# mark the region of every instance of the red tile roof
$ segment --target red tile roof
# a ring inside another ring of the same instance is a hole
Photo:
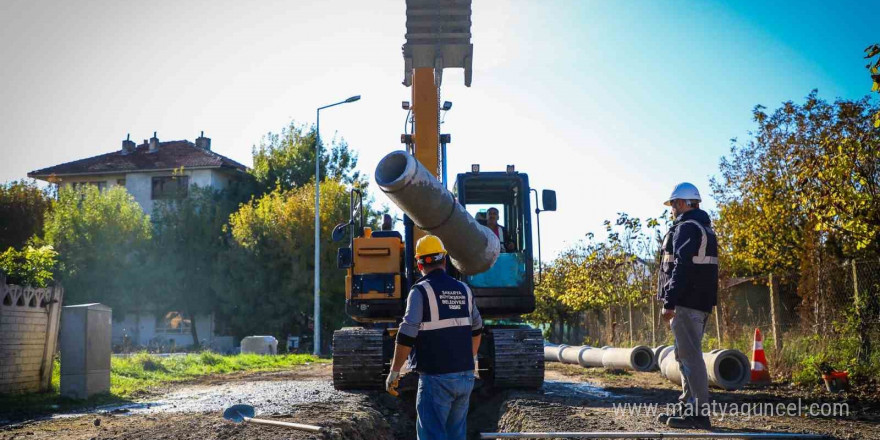
[[[121,150],[96,156],[65,163],[33,171],[28,173],[29,177],[39,178],[54,175],[105,174],[182,168],[224,168],[244,172],[247,167],[233,160],[214,152],[197,147],[193,143],[186,140],[159,142],[158,152],[149,152],[149,144],[138,145],[133,152],[124,154]]]

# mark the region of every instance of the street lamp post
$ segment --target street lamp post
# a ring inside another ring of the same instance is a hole
[[[360,99],[360,94],[349,98],[343,101],[317,108],[316,115],[316,160],[315,175],[316,179],[315,186],[315,224],[314,283],[314,346],[313,353],[317,356],[321,354],[320,310],[320,214],[319,210],[320,190],[320,160],[321,156],[320,121],[320,110],[346,103],[354,102]]]

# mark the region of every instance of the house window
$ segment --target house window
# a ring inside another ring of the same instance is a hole
[[[126,182],[126,180],[124,179],[117,179],[116,184],[119,186],[125,186]]]
[[[89,182],[72,182],[72,186],[74,190],[79,190],[84,188],[88,185],[98,187],[99,191],[103,191],[107,186],[107,181],[93,181]]]
[[[175,311],[171,311],[162,316],[157,317],[156,328],[155,330],[157,334],[187,334],[191,333],[191,320],[180,312]]]
[[[188,176],[160,176],[152,178],[152,189],[151,196],[153,200],[168,199],[179,199],[187,197],[188,187]]]

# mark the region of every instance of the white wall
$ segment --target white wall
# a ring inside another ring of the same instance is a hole
[[[165,176],[170,176],[174,173],[170,171],[136,172],[124,174],[91,175],[85,176],[67,176],[62,178],[61,186],[69,186],[74,183],[87,182],[105,182],[107,188],[115,187],[120,180],[124,180],[126,189],[135,198],[146,214],[151,214],[153,210],[152,189],[152,177]],[[201,187],[211,187],[221,190],[229,186],[229,180],[239,178],[228,172],[217,169],[184,169],[183,174],[189,177],[190,185],[197,185]]]
[[[70,186],[74,183],[89,182],[105,182],[108,188],[116,186],[118,181],[127,177],[123,174],[108,174],[106,175],[71,176],[66,176],[61,178],[60,185],[65,187]]]
[[[147,346],[155,339],[164,345],[168,345],[170,340],[174,341],[177,346],[183,347],[192,345],[192,337],[190,333],[157,333],[156,329],[157,315],[153,312],[146,312],[136,313],[132,312],[125,315],[123,319],[118,321],[114,319],[112,323],[112,345],[122,344],[124,335],[128,334],[133,345]],[[196,315],[196,328],[200,340],[206,341],[210,344],[216,336],[213,332],[214,328],[213,315],[209,314]]]
[[[159,172],[144,172],[130,173],[126,175],[126,188],[133,196],[147,214],[151,214],[153,209],[152,190],[152,177],[165,176],[170,176],[174,173],[170,171],[161,171]],[[189,176],[190,185],[197,185],[200,187],[212,187],[218,189],[225,189],[228,185],[228,180],[233,177],[222,171],[215,169],[202,169],[186,170],[185,168],[182,175]]]

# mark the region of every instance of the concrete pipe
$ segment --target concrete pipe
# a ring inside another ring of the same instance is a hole
[[[580,356],[579,362],[581,366],[586,367],[603,367],[603,357],[606,350],[611,347],[605,347],[601,348],[595,347],[591,347],[591,349],[583,352]]]
[[[747,356],[738,350],[728,349],[717,349],[703,355],[710,386],[730,391],[739,389],[750,382],[750,364]],[[674,347],[670,346],[662,351],[660,361],[660,370],[662,375],[673,383],[682,384],[681,375],[678,363],[675,359]]]
[[[561,357],[564,350],[570,347],[571,346],[564,344],[560,344],[557,353],[556,361],[558,362],[562,362],[562,361]]]
[[[727,390],[735,390],[741,388],[750,382],[751,372],[751,366],[748,357],[740,351],[732,349],[719,349],[703,355],[706,361],[709,380],[714,383],[720,388]]]
[[[375,178],[380,189],[404,212],[411,218],[417,227],[439,237],[443,241],[452,262],[460,272],[466,275],[478,274],[487,270],[495,263],[500,251],[500,243],[498,237],[488,228],[479,224],[438,180],[420,163],[411,155],[403,151],[395,151],[385,156],[376,167]]]
[[[544,360],[547,362],[560,362],[560,351],[567,347],[566,345],[561,345],[557,346],[553,345],[544,346]]]
[[[582,365],[581,356],[587,351],[592,348],[588,346],[576,346],[574,347],[569,347],[565,350],[560,352],[560,358],[562,363]]]
[[[614,348],[610,347],[603,350],[602,365],[607,369],[620,369],[640,371],[649,371],[653,363],[653,352],[648,346],[637,346],[632,348]]]
[[[665,345],[661,345],[656,347],[652,350],[653,352],[653,360],[652,365],[649,371],[657,371],[661,368],[659,367],[660,361],[660,355],[663,350],[669,346]]]

